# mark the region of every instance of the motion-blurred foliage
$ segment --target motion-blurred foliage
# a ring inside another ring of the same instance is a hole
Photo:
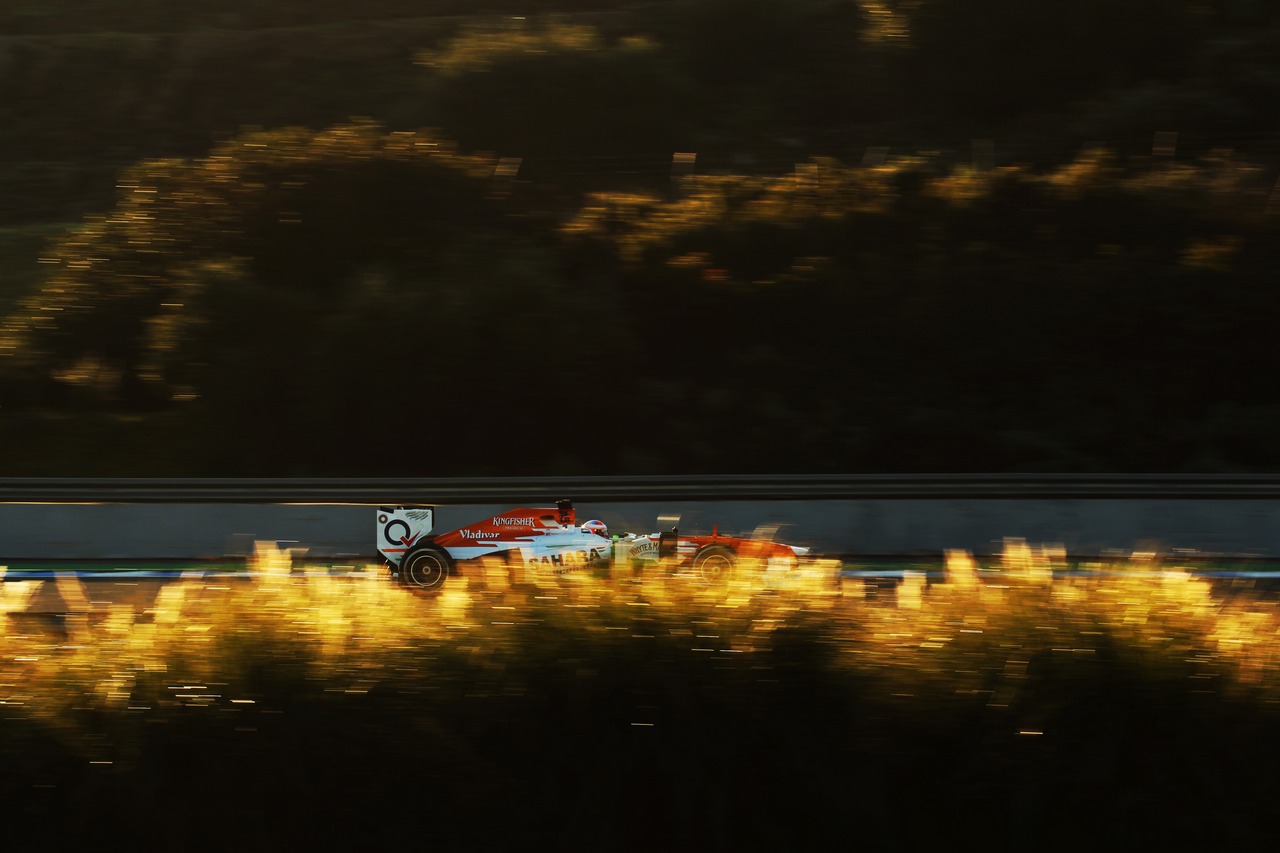
[[[619,171],[635,171],[643,182],[665,178],[671,153],[688,141],[693,116],[685,82],[655,57],[660,47],[650,39],[634,35],[611,44],[595,27],[554,22],[544,27],[520,20],[468,27],[440,50],[420,52],[415,61],[428,72],[429,113],[465,148],[491,151],[521,160],[520,175],[526,179],[550,176],[575,186],[591,186]]]
[[[50,248],[45,259],[54,269],[48,280],[11,320],[4,348],[17,359],[43,359],[69,383],[91,385],[113,398],[137,403],[147,382],[167,388],[174,372],[191,367],[191,353],[175,358],[177,347],[190,346],[202,326],[215,335],[243,336],[245,330],[205,314],[243,278],[287,303],[293,293],[297,303],[270,314],[271,326],[306,325],[315,313],[331,311],[333,292],[368,265],[393,263],[406,270],[430,268],[455,233],[484,229],[483,196],[468,186],[492,171],[492,165],[457,155],[437,139],[419,134],[388,134],[356,124],[318,133],[288,130],[250,134],[223,145],[199,161],[147,161],[121,175],[119,201],[112,213],[94,218]],[[252,299],[259,298],[250,287],[239,295],[251,302],[227,307],[253,323]]]
[[[10,831],[54,843],[98,839],[170,842],[199,825],[199,839],[183,848],[218,849],[250,835],[265,845],[358,840],[382,848],[421,837],[423,811],[386,803],[426,790],[433,839],[517,847],[530,835],[632,848],[679,837],[678,847],[828,846],[858,835],[917,847],[954,844],[960,836],[1000,848],[1051,832],[1065,845],[1200,844],[1257,847],[1271,834],[1269,771],[1280,751],[1275,710],[1280,696],[1279,615],[1273,593],[1241,583],[1215,585],[1151,553],[1071,568],[1060,551],[1009,540],[1001,557],[981,565],[960,551],[947,555],[945,579],[909,573],[898,583],[837,577],[835,564],[818,560],[784,573],[741,564],[735,577],[711,587],[664,565],[637,574],[516,574],[499,562],[470,566],[435,595],[415,596],[369,565],[334,575],[325,567],[296,565],[272,544],[259,547],[247,578],[184,578],[137,604],[93,604],[71,576],[57,583],[83,606],[50,620],[22,608],[38,581],[3,583],[0,694],[6,717],[0,736],[0,793],[23,820]]]
[[[5,7],[0,58],[17,120],[0,124],[0,306],[11,306],[0,353],[1,437],[28,449],[10,473],[519,473],[585,471],[940,469],[1208,470],[1280,466],[1267,318],[1275,313],[1277,201],[1274,126],[1280,86],[1280,20],[1266,3],[1019,4],[850,0],[556,4],[457,17],[443,4],[272,4],[271,8],[208,4],[89,4],[64,28],[33,3]],[[387,438],[411,435],[434,451],[403,454]]]

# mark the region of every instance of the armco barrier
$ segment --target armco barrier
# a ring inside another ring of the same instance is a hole
[[[876,474],[868,475],[735,475],[479,478],[216,478],[190,479],[136,478],[0,478],[0,503],[66,503],[89,502],[142,503],[307,503],[376,505],[388,503],[468,504],[544,501],[557,494],[572,495],[577,501],[774,500],[853,499],[1027,498],[1280,499],[1280,475],[1076,474]]]

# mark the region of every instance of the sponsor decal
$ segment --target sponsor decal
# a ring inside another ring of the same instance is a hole
[[[658,543],[650,539],[641,539],[632,544],[629,552],[631,557],[635,558],[656,557],[658,550]]]
[[[541,556],[532,556],[526,561],[526,565],[542,568],[549,568],[555,571],[569,571],[603,562],[604,556],[602,549],[592,548],[585,550],[580,550]]]
[[[495,531],[475,531],[468,529],[463,529],[459,532],[464,539],[495,539],[499,537],[499,533]]]
[[[386,524],[384,531],[384,538],[389,544],[410,546],[421,537],[421,533],[410,536],[410,527],[406,521],[399,519],[395,519]],[[404,533],[399,533],[402,527]]]
[[[494,517],[491,522],[496,526],[509,526],[532,527],[536,524],[534,517]]]

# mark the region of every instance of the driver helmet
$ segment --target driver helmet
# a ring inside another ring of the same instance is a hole
[[[607,539],[608,537],[608,531],[607,527],[603,521],[593,519],[586,522],[581,525],[581,531],[585,533],[592,533]]]

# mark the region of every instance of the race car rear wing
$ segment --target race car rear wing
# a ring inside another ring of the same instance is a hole
[[[400,556],[414,544],[425,539],[432,532],[434,521],[434,506],[411,507],[397,506],[383,506],[378,508],[376,535],[379,553],[394,562],[398,562]]]

